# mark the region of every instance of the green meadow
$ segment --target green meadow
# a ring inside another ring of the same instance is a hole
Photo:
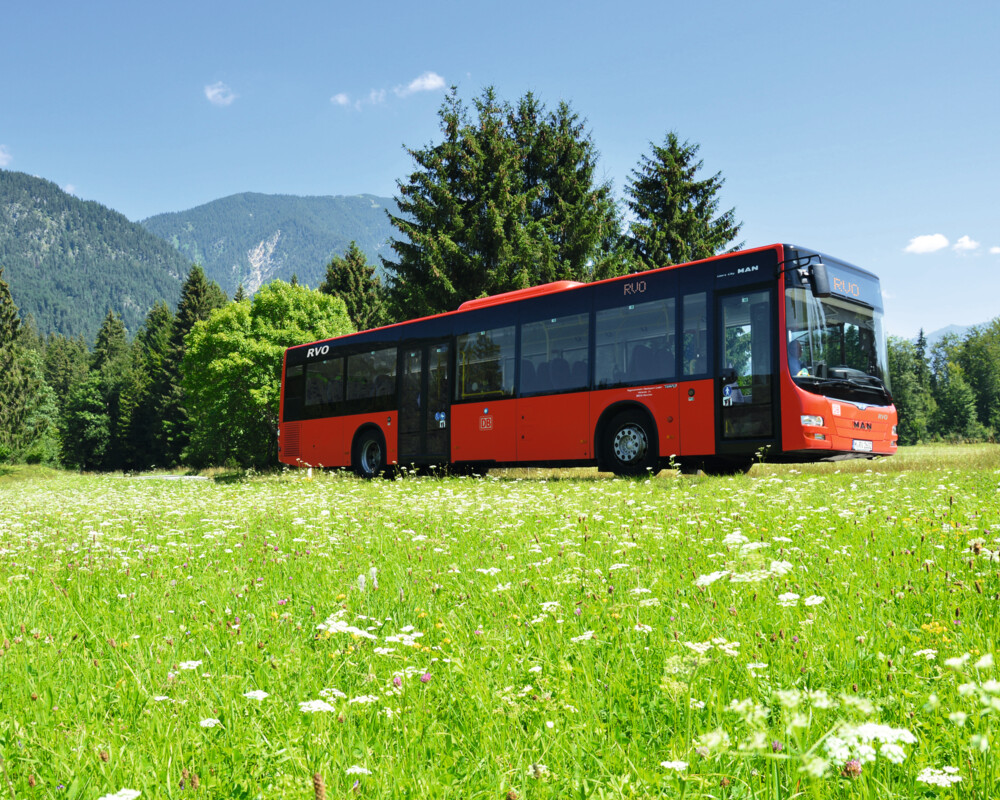
[[[263,475],[97,476],[24,468],[0,470],[0,794],[16,798],[492,798],[885,798],[993,796],[999,783],[997,713],[1000,709],[1000,446],[906,448],[887,461],[798,466],[756,465],[748,475],[722,478],[664,472],[647,480],[618,480],[591,470],[496,472],[484,477],[410,476],[366,483],[344,473],[292,471]]]

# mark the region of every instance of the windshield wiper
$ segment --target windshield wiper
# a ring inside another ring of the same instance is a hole
[[[876,376],[868,375],[864,379],[856,378],[835,378],[812,376],[798,376],[795,380],[807,381],[812,385],[819,387],[844,389],[851,393],[866,393],[875,394],[887,402],[891,402],[891,396],[883,381]]]

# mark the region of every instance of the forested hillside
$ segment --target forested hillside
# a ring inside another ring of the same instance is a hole
[[[40,331],[93,338],[110,309],[119,314],[130,333],[137,331],[156,300],[176,304],[183,279],[191,265],[188,258],[126,217],[95,202],[82,201],[62,191],[55,183],[22,173],[0,170],[0,265],[5,268],[5,280],[22,315],[32,315]]]
[[[315,287],[323,280],[327,265],[334,256],[343,255],[353,240],[372,262],[378,263],[378,253],[386,248],[392,229],[386,210],[398,214],[394,200],[370,195],[307,197],[245,193],[220,199],[187,211],[157,215],[141,222],[146,229],[174,245],[188,260],[202,265],[207,276],[232,296],[241,284],[249,294],[276,277],[288,281],[294,275],[303,283]]]

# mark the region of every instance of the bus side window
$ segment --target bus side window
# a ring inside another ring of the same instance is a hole
[[[456,400],[460,401],[498,396],[512,396],[514,383],[515,329],[511,326],[459,335],[457,341],[459,379],[456,383]]]
[[[624,384],[650,383],[674,377],[676,369],[673,330],[675,322],[675,298],[668,298],[609,308],[597,312],[595,325],[596,341],[596,386],[606,387]]]

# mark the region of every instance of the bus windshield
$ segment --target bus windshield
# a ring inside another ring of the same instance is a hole
[[[797,385],[808,391],[834,398],[861,403],[885,405],[892,403],[888,383],[887,344],[880,310],[834,296],[817,299],[807,287],[788,287],[786,291],[786,315],[789,370]]]

